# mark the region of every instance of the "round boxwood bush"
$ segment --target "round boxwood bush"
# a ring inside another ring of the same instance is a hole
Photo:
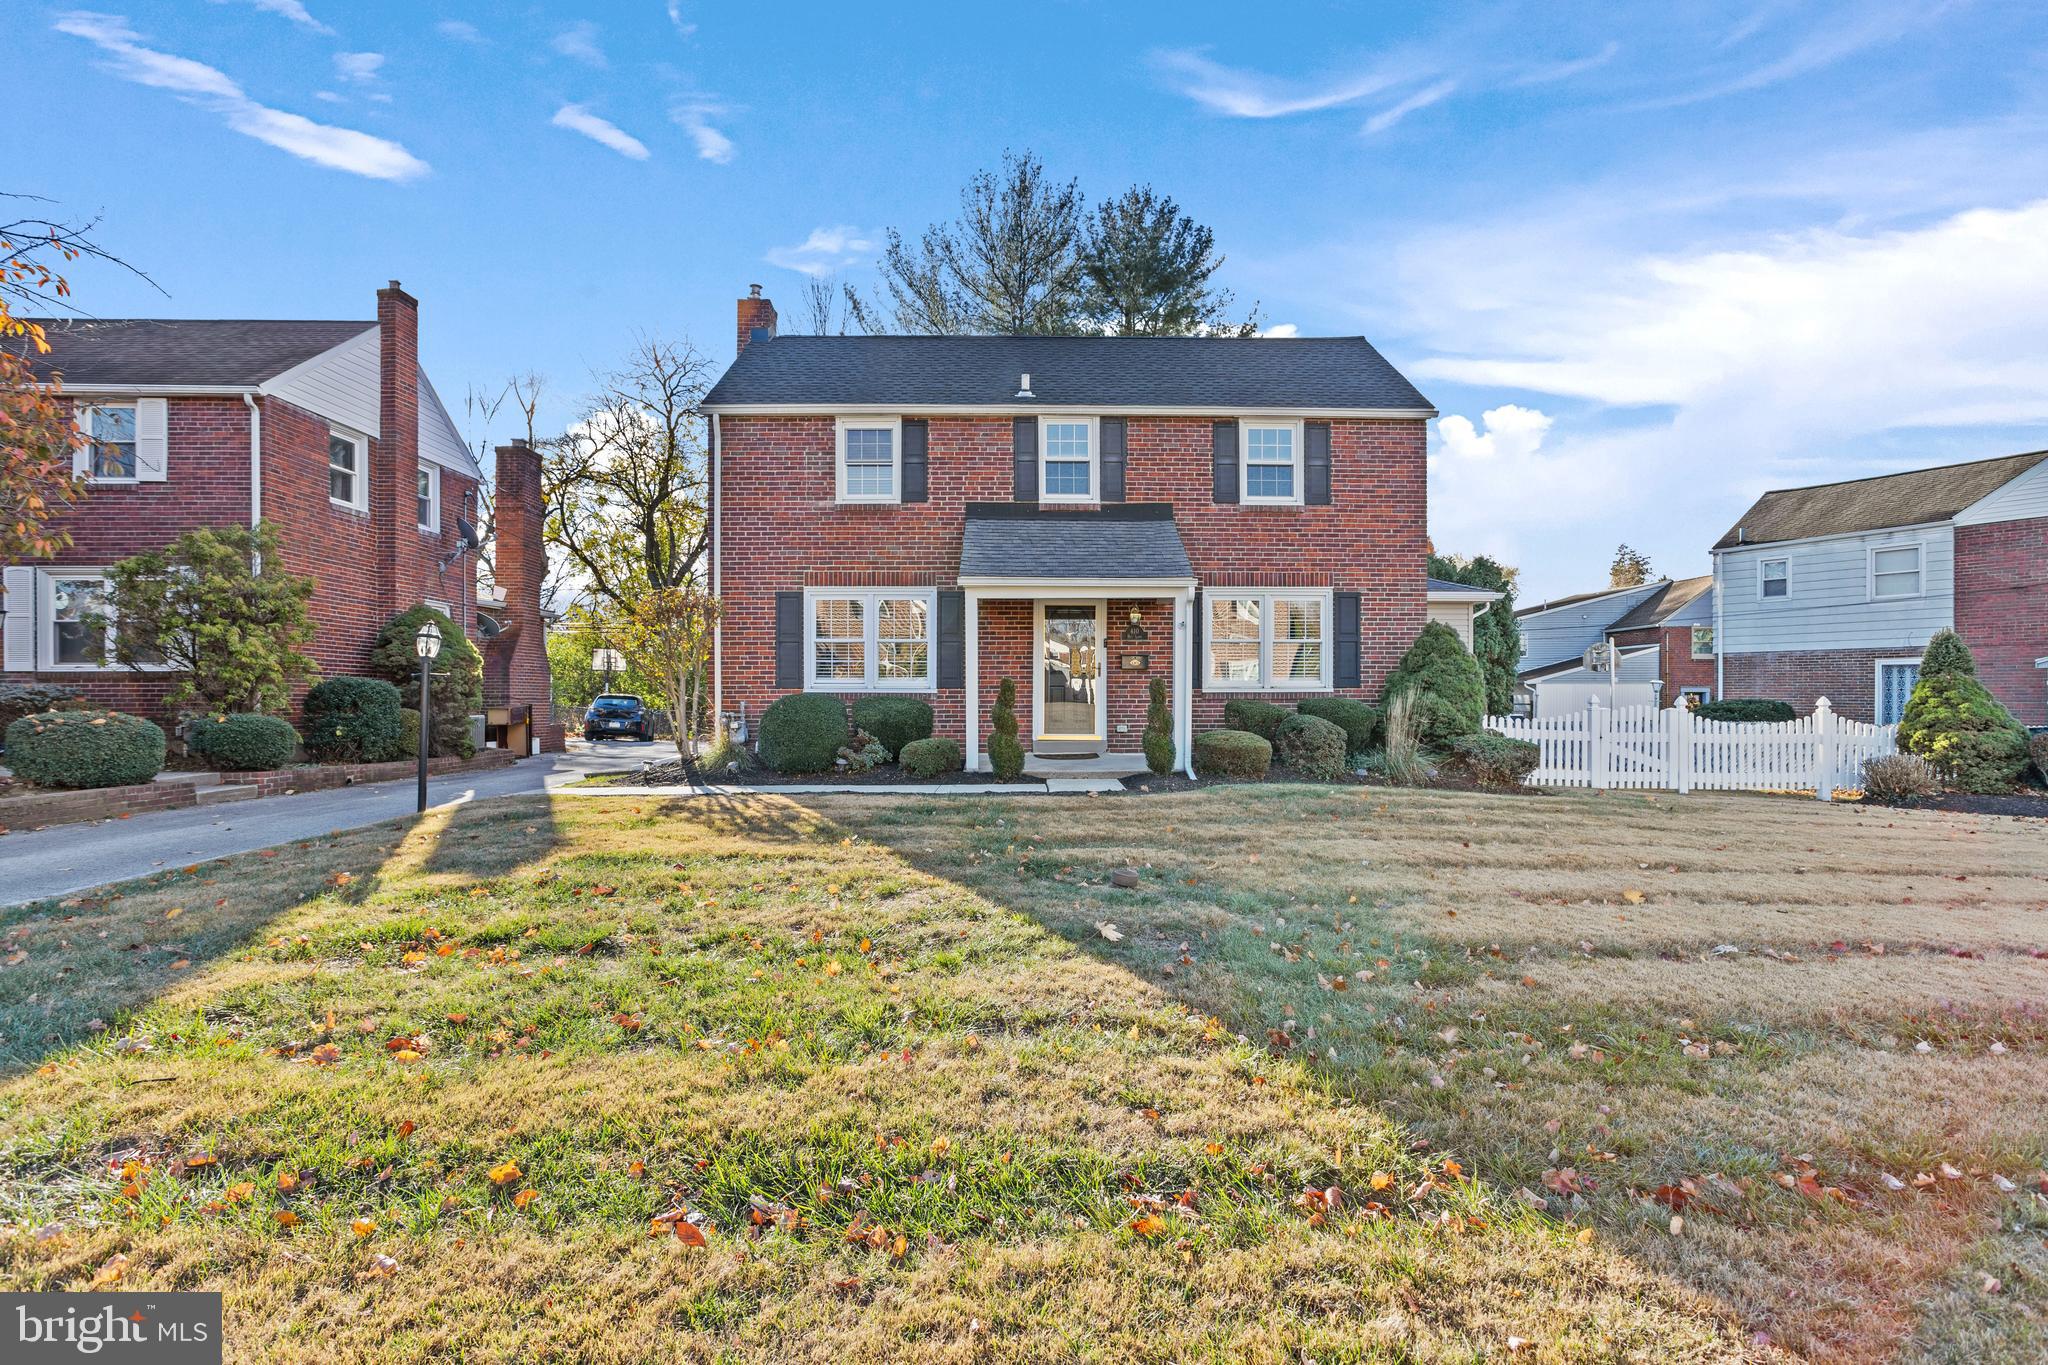
[[[1283,721],[1275,732],[1273,748],[1281,763],[1298,774],[1319,780],[1329,781],[1341,778],[1346,772],[1347,742],[1345,731],[1333,722],[1316,716],[1295,714]]]
[[[1223,715],[1226,728],[1251,733],[1270,741],[1274,738],[1280,724],[1293,714],[1287,707],[1252,698],[1233,698],[1225,703]]]
[[[1194,747],[1195,767],[1199,775],[1258,780],[1265,777],[1272,758],[1272,745],[1261,736],[1245,731],[1224,729],[1206,732],[1196,736]]]
[[[1304,698],[1297,706],[1300,715],[1319,717],[1336,725],[1345,732],[1348,758],[1355,758],[1371,750],[1378,740],[1383,722],[1382,714],[1378,708],[1356,699],[1338,696]]]
[[[911,697],[871,696],[857,699],[852,706],[852,726],[880,742],[892,758],[898,757],[904,745],[931,737],[934,726],[933,709],[927,702]]]
[[[1487,786],[1519,787],[1540,762],[1540,748],[1536,744],[1486,732],[1458,738],[1451,743],[1451,754],[1454,765],[1464,771],[1476,782]]]
[[[37,785],[67,788],[94,788],[138,784],[150,781],[162,770],[166,752],[165,734],[158,726],[137,716],[111,711],[89,709],[46,712],[22,717],[9,725],[5,734],[9,766],[17,777]]]
[[[218,771],[262,771],[287,767],[295,755],[299,741],[298,733],[282,718],[253,713],[239,713],[222,716],[198,716],[188,724],[188,744],[192,752]]]
[[[1485,714],[1485,682],[1480,665],[1453,630],[1442,622],[1429,622],[1386,680],[1385,696],[1390,700],[1405,693],[1412,695],[1420,738],[1425,747],[1442,749],[1459,736],[1480,732]]]
[[[897,760],[903,768],[916,777],[929,779],[942,774],[961,770],[964,763],[964,753],[960,743],[950,738],[942,737],[928,737],[910,741],[903,746]]]
[[[47,683],[16,683],[0,682],[0,735],[16,720],[29,715],[81,705],[81,694],[73,688]]]
[[[340,677],[326,680],[312,688],[305,699],[301,734],[307,750],[323,762],[379,762],[397,758],[402,735],[401,697],[396,685],[378,678]]]
[[[809,692],[789,694],[769,705],[760,718],[757,748],[760,759],[772,770],[787,774],[817,773],[833,768],[840,748],[850,742],[846,706],[837,696]]]
[[[1780,701],[1757,699],[1726,699],[1698,704],[1692,712],[1696,719],[1757,723],[1770,723],[1790,721],[1798,718],[1798,712],[1790,704]]]

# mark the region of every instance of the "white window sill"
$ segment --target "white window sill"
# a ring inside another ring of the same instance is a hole
[[[852,506],[892,506],[901,505],[901,499],[895,496],[866,496],[840,495],[835,500],[839,505]]]
[[[359,505],[330,497],[330,505],[335,509],[363,516],[369,516],[369,510],[367,506]]]
[[[914,694],[936,692],[938,688],[935,683],[884,684],[871,684],[842,680],[810,679],[803,690],[840,694]]]
[[[1282,498],[1250,497],[1241,497],[1241,505],[1250,506],[1277,507],[1301,507],[1305,505],[1300,498]]]

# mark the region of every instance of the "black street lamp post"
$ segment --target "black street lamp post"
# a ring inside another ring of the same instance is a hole
[[[440,652],[442,637],[437,625],[430,620],[422,624],[415,637],[416,652],[420,659],[419,709],[420,723],[417,747],[417,812],[424,813],[427,807],[428,761],[431,745],[431,677],[434,661]]]

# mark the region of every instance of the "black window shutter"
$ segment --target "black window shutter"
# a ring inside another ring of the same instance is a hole
[[[1127,422],[1121,418],[1102,418],[1100,422],[1100,500],[1105,503],[1126,501],[1125,480],[1127,461]]]
[[[1238,425],[1233,421],[1214,423],[1212,438],[1213,501],[1218,504],[1235,504],[1239,502],[1238,441]]]
[[[965,616],[965,593],[960,590],[941,590],[938,595],[937,638],[937,686],[941,688],[964,688]]]
[[[1020,416],[1013,421],[1014,501],[1034,503],[1038,501],[1038,425],[1036,417]]]
[[[1333,595],[1335,653],[1332,683],[1336,689],[1361,687],[1361,594],[1353,592],[1338,592]]]
[[[803,653],[804,649],[804,595],[800,590],[776,593],[775,662],[776,673],[775,686],[785,689],[801,689],[804,681]]]
[[[901,462],[902,484],[901,501],[905,503],[922,503],[928,501],[928,423],[922,419],[907,419],[902,422],[902,443]]]
[[[1332,465],[1331,446],[1331,425],[1326,422],[1307,422],[1304,428],[1304,459],[1305,481],[1304,500],[1307,505],[1328,505],[1332,503],[1331,480]]]
[[[1190,675],[1192,684],[1191,691],[1205,690],[1205,667],[1203,651],[1203,639],[1205,619],[1205,608],[1203,594],[1197,589],[1193,598],[1190,621],[1192,660]]]

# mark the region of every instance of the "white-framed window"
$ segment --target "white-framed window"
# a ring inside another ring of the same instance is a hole
[[[901,500],[901,419],[840,418],[836,424],[836,499],[843,503],[895,503]]]
[[[419,467],[417,497],[417,524],[422,531],[438,533],[440,526],[441,473],[437,466],[423,462]]]
[[[1911,598],[1923,595],[1923,548],[1919,543],[1872,546],[1869,553],[1868,589],[1871,600],[1893,598]]]
[[[1299,421],[1275,420],[1245,420],[1240,423],[1240,499],[1243,504],[1298,505],[1303,501],[1303,424]]]
[[[1785,598],[1789,596],[1790,579],[1788,558],[1763,559],[1759,563],[1759,597],[1765,599]]]
[[[80,411],[80,427],[87,443],[84,472],[93,483],[132,483],[138,481],[138,409],[135,403],[96,403]]]
[[[815,588],[806,591],[806,628],[807,688],[825,691],[930,691],[936,687],[936,593],[929,588]]]
[[[94,572],[48,570],[44,600],[44,666],[59,669],[98,669],[110,665],[114,650],[114,631],[106,577]]]
[[[1679,688],[1679,703],[1689,709],[1711,701],[1712,697],[1711,689],[1703,686],[1691,686]]]
[[[1920,660],[1917,656],[1876,660],[1875,697],[1874,713],[1878,725],[1894,724],[1900,720],[1918,679]]]
[[[368,509],[368,461],[367,438],[340,428],[330,428],[328,450],[330,501],[337,505],[360,511]]]
[[[1712,659],[1715,653],[1715,634],[1713,625],[1695,625],[1691,627],[1690,654],[1693,659]]]
[[[1205,590],[1205,686],[1211,690],[1328,690],[1331,677],[1330,628],[1331,594],[1217,588]]]
[[[1099,423],[1093,417],[1041,416],[1040,421],[1039,462],[1041,503],[1093,502],[1099,499],[1098,469]]]

